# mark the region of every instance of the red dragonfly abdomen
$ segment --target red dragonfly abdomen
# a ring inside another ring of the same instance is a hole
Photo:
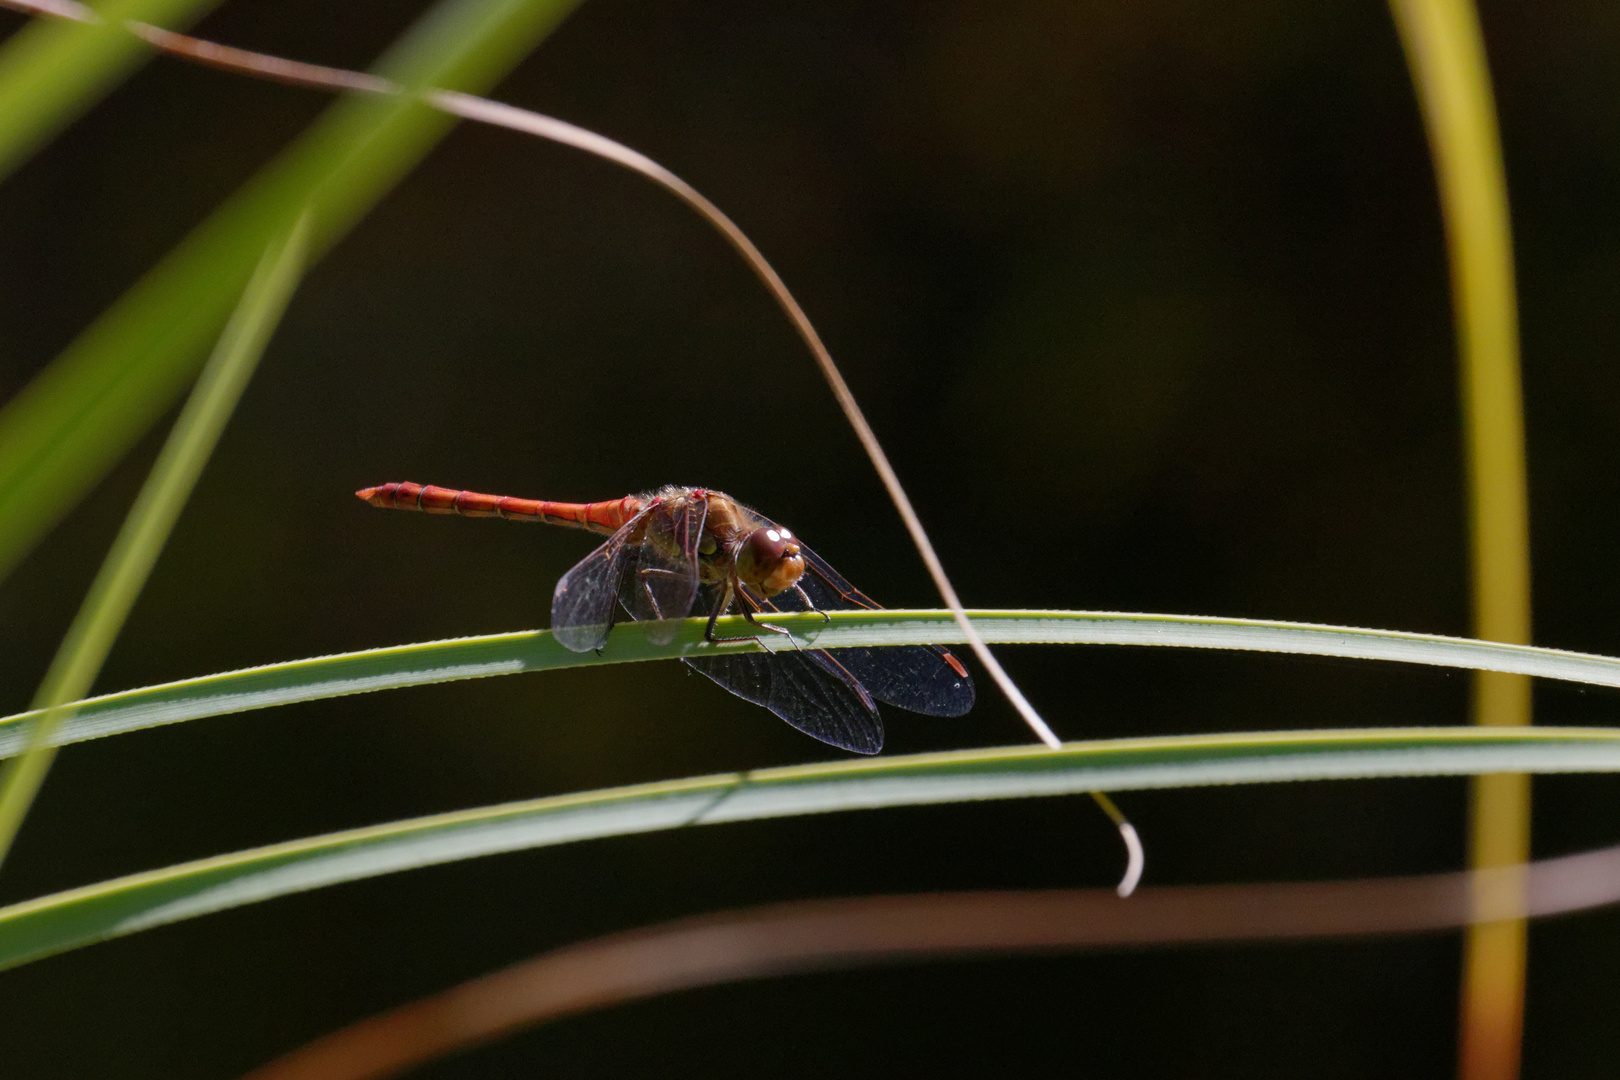
[[[535,521],[583,529],[602,534],[613,534],[645,507],[636,495],[597,503],[569,503],[501,496],[398,481],[356,491],[358,497],[374,506],[473,517],[496,517],[521,521]]]

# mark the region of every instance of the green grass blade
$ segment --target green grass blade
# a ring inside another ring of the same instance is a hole
[[[452,125],[453,119],[402,95],[346,98],[332,107],[298,142],[245,186],[86,330],[0,412],[0,577],[9,572],[45,531],[61,518],[182,392],[275,230],[306,206],[311,214],[311,257],[318,258],[423,156]],[[379,73],[409,88],[448,87],[476,92],[486,90],[561,21],[578,0],[442,0],[382,60]]]
[[[1392,0],[1391,6],[1421,105],[1437,179],[1447,241],[1455,329],[1461,366],[1463,435],[1466,452],[1474,632],[1483,638],[1515,642],[1532,640],[1530,508],[1511,219],[1500,133],[1480,17],[1473,0]],[[1465,934],[1458,1076],[1464,1080],[1517,1076],[1520,1061],[1528,942],[1526,922],[1522,919],[1472,926]],[[1474,869],[1520,864],[1530,857],[1531,785],[1527,775],[1481,776],[1472,786],[1469,817],[1469,865]],[[1481,673],[1475,676],[1474,722],[1489,725],[1524,725],[1533,722],[1530,680]]]
[[[114,0],[97,8],[102,21],[93,24],[38,17],[0,45],[0,179],[11,174],[22,162],[103,96],[154,53],[151,48],[123,28],[128,19],[182,29],[218,5],[219,0]]]
[[[90,698],[54,736],[59,745],[186,720],[391,688],[579,666],[676,658],[697,651],[754,649],[754,643],[712,646],[702,642],[703,619],[694,619],[666,646],[648,642],[645,623],[617,626],[602,653],[570,653],[542,630],[399,646],[276,664]],[[1082,644],[1145,645],[1290,653],[1510,672],[1601,686],[1620,686],[1620,658],[1403,632],[1244,619],[1101,612],[1023,611],[974,611],[970,613],[986,640],[994,644]],[[946,611],[832,612],[829,622],[814,614],[773,616],[773,622],[792,629],[801,640],[821,647],[960,643],[961,635]],[[32,712],[0,719],[0,758],[19,752],[22,728]],[[747,634],[746,624],[736,619],[722,622],[723,634]]]
[[[300,279],[306,252],[308,218],[301,215],[264,255],[151,470],[40,687],[33,704],[42,712],[28,724],[26,750],[0,774],[0,863],[4,858],[52,762],[52,733],[73,711],[68,704],[87,694],[252,375]]]
[[[848,810],[1103,791],[1333,778],[1453,775],[1502,771],[1551,772],[1620,771],[1620,729],[1553,729],[1497,730],[1466,727],[1270,733],[1119,740],[1067,744],[1059,750],[1027,746],[860,760],[694,778],[512,803],[345,831],[182,864],[0,908],[0,969],[132,932],[275,897],[399,871],[498,853],[689,826]]]

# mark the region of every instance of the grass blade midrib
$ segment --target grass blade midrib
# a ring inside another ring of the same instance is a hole
[[[603,653],[568,653],[546,631],[528,631],[382,648],[280,663],[89,698],[58,734],[57,745],[181,721],[384,689],[578,666],[674,658],[693,651],[754,649],[754,643],[711,647],[701,641],[702,619],[693,619],[668,647],[651,644],[643,624],[620,625]],[[1620,686],[1620,658],[1403,632],[1246,619],[1108,612],[975,611],[970,613],[991,643],[1150,645],[1291,653],[1506,671],[1605,686]],[[808,641],[824,646],[960,642],[960,634],[945,611],[834,612],[830,624],[811,613],[776,618]],[[16,752],[20,727],[33,713],[0,718],[0,758]],[[734,634],[747,633],[739,619]]]

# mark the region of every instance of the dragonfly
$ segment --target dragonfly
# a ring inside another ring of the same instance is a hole
[[[657,645],[673,641],[682,618],[707,614],[705,639],[716,643],[755,639],[717,637],[716,622],[734,608],[757,630],[785,635],[791,643],[775,650],[682,658],[684,662],[737,696],[764,707],[804,733],[831,745],[860,754],[878,754],[885,739],[878,701],[920,714],[954,717],[967,713],[975,701],[972,679],[958,658],[940,646],[853,647],[829,650],[800,647],[787,630],[760,619],[775,613],[881,609],[790,531],[720,491],[679,485],[595,503],[552,502],[398,482],[358,490],[357,497],[377,507],[549,523],[608,535],[608,539],[562,576],[555,587],[551,612],[552,633],[563,646],[577,653],[602,649],[621,612],[638,621],[652,621],[646,636]]]

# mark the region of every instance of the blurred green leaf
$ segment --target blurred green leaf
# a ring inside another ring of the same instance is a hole
[[[4,859],[48,771],[54,751],[51,735],[73,712],[71,703],[89,691],[252,375],[301,277],[309,221],[302,214],[264,255],[142,487],[45,676],[33,702],[41,714],[29,723],[24,752],[0,773],[0,862]]]
[[[282,663],[90,698],[56,733],[52,744],[60,745],[186,720],[391,688],[580,666],[677,658],[687,654],[754,650],[754,641],[716,646],[703,642],[704,619],[690,619],[669,645],[654,645],[646,638],[647,624],[630,622],[615,627],[609,645],[600,653],[573,653],[563,648],[545,631],[529,631],[392,647]],[[1412,633],[1246,619],[1097,612],[976,610],[969,613],[987,641],[996,644],[1090,644],[1147,645],[1319,655],[1510,672],[1595,685],[1620,686],[1620,658]],[[962,637],[947,611],[880,610],[772,616],[772,623],[792,629],[799,640],[821,647],[961,643]],[[25,724],[36,712],[0,718],[0,758],[19,752]],[[721,636],[751,633],[741,618],[721,621]]]
[[[102,20],[93,24],[53,18],[36,18],[0,46],[0,179],[10,174],[33,153],[153,54],[152,48],[123,28],[127,19],[180,30],[216,7],[220,0],[114,0],[96,9]]]
[[[1418,728],[1217,735],[1071,743],[1058,750],[1027,746],[836,762],[679,780],[505,804],[335,833],[182,864],[0,908],[0,968],[183,919],[334,884],[497,853],[691,826],[846,810],[1103,791],[1316,779],[1476,774],[1502,771],[1545,772],[1620,771],[1620,729],[1551,729]]]
[[[181,393],[276,229],[306,205],[311,213],[311,257],[319,257],[444,136],[454,120],[406,95],[348,97],[333,106],[303,137],[239,191],[87,329],[0,412],[0,577],[9,572],[45,531],[58,521]],[[376,68],[378,73],[413,91],[428,87],[483,92],[521,59],[574,7],[578,0],[442,0],[393,47]]]

